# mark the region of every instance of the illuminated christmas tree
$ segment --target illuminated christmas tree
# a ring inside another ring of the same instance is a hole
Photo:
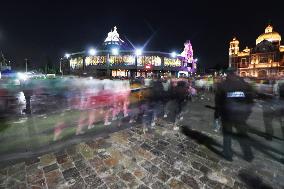
[[[183,57],[184,61],[188,63],[193,63],[194,59],[193,58],[193,51],[192,46],[190,42],[190,40],[187,40],[184,44],[184,49],[182,53],[181,52],[181,57]]]

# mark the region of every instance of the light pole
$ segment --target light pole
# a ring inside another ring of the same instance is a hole
[[[26,73],[28,68],[27,67],[27,63],[28,59],[26,57],[25,60],[25,65]]]
[[[63,76],[62,63],[62,58],[60,58],[60,68],[59,69],[61,70],[59,70],[62,76]]]

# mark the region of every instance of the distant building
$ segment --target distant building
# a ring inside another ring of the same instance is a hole
[[[251,77],[266,78],[284,76],[284,46],[281,45],[281,37],[279,33],[273,31],[273,26],[269,24],[265,29],[265,32],[259,36],[256,40],[256,46],[252,48],[247,47],[240,52],[239,41],[235,38],[230,42],[229,53],[229,67],[237,68],[239,76],[246,77]]]
[[[67,54],[66,58],[62,58],[62,68],[63,74],[81,75],[90,76],[109,76],[130,77],[141,76],[145,77],[150,76],[153,74],[163,75],[165,73],[178,76],[183,75],[188,75],[193,72],[195,72],[197,67],[195,59],[193,57],[193,50],[190,41],[186,41],[184,45],[184,50],[181,54],[173,52],[172,53],[156,51],[148,51],[141,49],[136,49],[129,43],[121,39],[117,30],[117,27],[113,27],[115,28],[109,32],[102,45],[97,47],[97,49],[93,49],[89,51],[84,51]]]
[[[0,52],[0,72],[4,70],[11,70],[10,61],[7,60],[2,52]]]

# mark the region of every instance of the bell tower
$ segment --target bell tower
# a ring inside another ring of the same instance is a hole
[[[234,64],[233,58],[234,60],[234,57],[238,56],[239,50],[239,42],[236,38],[235,36],[231,42],[230,40],[229,55],[229,67],[232,67],[233,62]]]

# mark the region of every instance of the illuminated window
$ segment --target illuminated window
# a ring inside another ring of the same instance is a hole
[[[164,58],[164,64],[165,66],[176,67],[180,67],[181,65],[181,61],[179,59],[175,58]]]
[[[137,65],[139,66],[143,66],[147,64],[149,64],[155,66],[161,66],[161,58],[158,56],[139,56],[137,59]]]
[[[110,56],[109,59],[109,63],[112,64],[120,64],[125,63],[123,61],[123,57],[121,56]]]
[[[260,56],[259,63],[268,63],[268,56]]]
[[[93,65],[101,64],[105,64],[106,62],[106,56],[88,56],[87,58],[86,56],[85,62],[86,66]]]
[[[135,56],[131,55],[126,55],[124,56],[123,57],[123,62],[127,65],[135,65]]]
[[[83,58],[81,57],[76,57],[78,58],[74,58],[70,59],[70,67],[73,69],[79,69],[83,67]]]

